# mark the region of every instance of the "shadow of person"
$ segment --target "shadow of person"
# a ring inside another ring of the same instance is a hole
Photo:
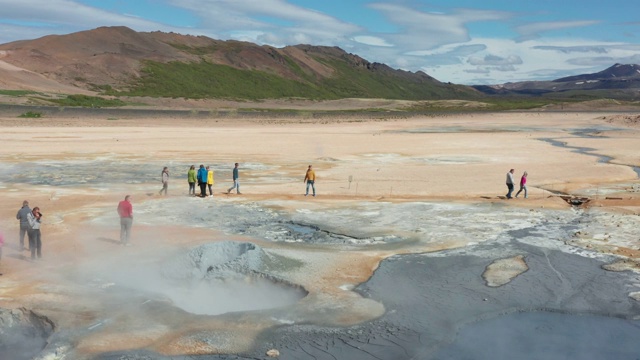
[[[9,257],[19,260],[28,261],[30,261],[30,257],[25,256],[21,254],[10,254],[6,256]]]
[[[97,240],[114,244],[116,244],[120,245],[121,241],[120,240],[104,237],[98,237]]]
[[[20,246],[17,244],[5,244],[4,248],[9,248],[18,252],[20,252],[22,250]],[[29,247],[28,246],[28,244],[25,238],[25,246]],[[27,250],[27,248],[24,249]]]

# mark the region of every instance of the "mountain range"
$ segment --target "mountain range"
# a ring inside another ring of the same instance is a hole
[[[484,93],[494,95],[539,95],[555,93],[568,95],[580,92],[609,91],[611,95],[618,94],[625,94],[632,97],[637,97],[640,90],[640,65],[632,64],[614,64],[614,65],[602,71],[596,73],[579,75],[561,78],[550,81],[538,81],[516,82],[490,86],[473,86],[478,90]]]
[[[101,27],[96,29],[64,35],[52,35],[32,40],[23,40],[0,45],[0,89],[54,92],[69,94],[99,94],[133,96],[251,99],[282,98],[332,99],[347,98],[377,98],[415,100],[454,99],[475,99],[491,96],[520,96],[586,93],[597,91],[607,91],[614,96],[637,98],[640,87],[640,66],[617,64],[599,73],[574,76],[550,81],[517,82],[490,86],[467,86],[440,82],[422,71],[414,72],[393,69],[386,65],[369,61],[336,47],[301,45],[278,48],[237,41],[222,41],[206,37],[159,32],[138,32],[125,27]]]

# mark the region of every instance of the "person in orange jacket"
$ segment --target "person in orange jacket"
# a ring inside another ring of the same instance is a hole
[[[313,191],[313,195],[315,198],[316,194],[315,184],[316,176],[314,170],[312,169],[312,165],[309,165],[305,175],[304,182],[306,182],[306,191],[305,196],[307,196],[309,192],[309,189],[310,185]]]

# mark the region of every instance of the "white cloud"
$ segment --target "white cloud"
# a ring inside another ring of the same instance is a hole
[[[640,45],[632,44],[621,44],[599,44],[576,46],[536,46],[535,49],[556,51],[568,54],[573,52],[580,53],[609,53],[610,51],[621,50],[626,50],[631,51],[640,52]]]
[[[316,43],[326,43],[340,39],[362,31],[363,29],[356,25],[344,22],[326,14],[294,5],[282,0],[171,0],[170,3],[175,6],[190,10],[201,19],[201,27],[209,31],[220,33],[229,33],[240,30],[260,30],[266,35],[264,39],[272,39],[278,42],[290,44],[288,41],[299,38],[301,34]]]
[[[564,53],[573,53],[571,52],[586,53],[590,52],[597,53],[605,53],[608,51],[604,47],[600,46],[567,46],[563,47],[555,46],[537,46],[534,48],[541,50],[547,50],[558,51]]]
[[[631,64],[640,64],[640,54],[634,54],[629,56],[617,57],[607,56],[597,57],[593,57],[573,58],[566,61],[570,64],[580,66],[603,67],[608,67],[616,63]]]
[[[397,45],[406,52],[428,50],[442,45],[467,41],[470,39],[466,25],[473,22],[503,20],[511,17],[509,13],[498,11],[493,11],[462,9],[450,14],[436,13],[421,11],[408,7],[387,3],[376,3],[369,6],[385,15],[393,24],[401,30],[397,33],[385,36],[388,41]]]
[[[634,46],[628,46],[618,43],[603,43],[595,44],[587,39],[561,39],[545,40],[539,39],[522,42],[506,39],[477,38],[465,43],[466,46],[481,45],[486,48],[468,57],[461,56],[462,62],[448,64],[438,63],[434,64],[430,62],[429,55],[423,58],[422,69],[430,75],[439,80],[462,84],[498,84],[508,82],[539,80],[552,80],[557,78],[575,74],[596,72],[615,63],[640,63],[640,56]],[[607,49],[609,56],[603,57],[576,57],[576,53],[556,51],[549,51],[548,48],[563,48],[568,46],[581,47],[599,46]],[[449,44],[445,49],[452,49]]]
[[[515,29],[520,35],[519,41],[524,41],[534,39],[539,37],[541,33],[558,30],[570,28],[582,27],[594,25],[599,23],[599,21],[559,21],[555,22],[543,22],[531,23],[523,25],[517,26]]]
[[[490,54],[488,54],[483,57],[471,57],[467,60],[469,64],[477,66],[483,66],[487,65],[490,66],[519,65],[523,63],[522,59],[516,55],[509,55],[506,57],[502,57]]]
[[[379,37],[371,36],[359,35],[361,36],[357,36],[353,37],[353,40],[359,43],[361,43],[367,45],[375,46],[388,47],[393,47],[394,45],[389,43],[384,39]]]

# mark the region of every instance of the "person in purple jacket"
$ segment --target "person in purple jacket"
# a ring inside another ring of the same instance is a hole
[[[527,171],[524,171],[520,181],[520,188],[518,192],[516,193],[515,197],[517,198],[520,193],[524,190],[524,198],[528,198],[528,194],[527,187],[526,182],[527,184],[527,178],[528,174]]]

